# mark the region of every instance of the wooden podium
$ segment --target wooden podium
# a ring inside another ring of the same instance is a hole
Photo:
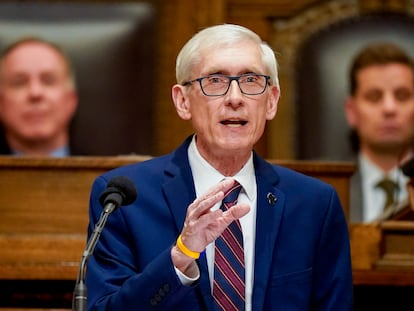
[[[380,257],[374,264],[375,269],[384,269],[397,271],[402,270],[414,271],[414,183],[411,179],[407,185],[407,189],[409,194],[409,200],[402,205],[398,210],[387,219],[379,223],[379,225],[381,232],[381,237],[379,245]]]
[[[105,157],[33,158],[20,158],[0,156],[0,287],[0,311],[16,310],[70,310],[73,290],[78,270],[80,259],[86,243],[86,229],[88,222],[89,193],[93,180],[104,171],[126,164],[142,161],[150,158],[145,156]],[[412,223],[400,220],[396,223],[388,222],[372,224],[350,224],[351,250],[355,288],[373,287],[373,296],[377,297],[377,287],[394,287],[398,293],[414,287],[414,272],[411,255],[413,250]],[[346,215],[348,215],[349,195],[349,179],[355,168],[351,163],[330,163],[274,160],[273,162],[321,179],[333,185],[339,194]]]
[[[115,167],[136,161],[141,161],[147,158],[137,156],[125,158],[121,157],[102,158],[88,157],[48,158],[21,158],[0,156],[0,287],[0,310],[13,307],[17,310],[32,310],[26,308],[46,308],[51,311],[60,308],[71,309],[72,294],[78,270],[80,259],[86,244],[86,233],[88,221],[88,211],[89,193],[93,180],[98,174]]]
[[[407,270],[414,273],[414,221],[394,220],[385,221],[380,224],[381,238],[379,246],[380,254],[380,258],[374,263],[374,267],[377,269],[399,271]]]
[[[414,286],[414,213],[413,209],[414,195],[413,180],[408,185],[409,199],[405,207],[389,219],[370,224],[350,224],[350,231],[352,258],[354,280],[354,284],[359,285],[382,285],[405,286]]]

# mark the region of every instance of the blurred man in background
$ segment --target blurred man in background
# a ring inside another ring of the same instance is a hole
[[[358,168],[351,180],[350,222],[370,222],[379,219],[386,209],[407,199],[407,184],[408,178],[400,171],[399,164],[402,157],[412,145],[414,138],[414,61],[399,47],[389,43],[376,43],[367,46],[358,53],[354,59],[350,73],[350,94],[345,104],[345,115],[352,130],[351,137],[353,148],[357,153]]]
[[[70,156],[69,135],[70,123],[75,114],[78,102],[73,70],[69,60],[64,51],[56,45],[39,38],[25,38],[14,43],[4,50],[0,58],[0,122],[4,136],[0,146],[0,154],[24,155],[33,156]]]

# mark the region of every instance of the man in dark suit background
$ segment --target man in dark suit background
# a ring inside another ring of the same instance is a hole
[[[389,208],[407,200],[407,185],[408,179],[402,172],[399,166],[402,157],[411,147],[414,140],[414,63],[410,56],[397,45],[386,42],[368,44],[355,57],[350,69],[350,95],[345,104],[345,112],[348,123],[352,129],[351,136],[353,147],[357,154],[358,170],[351,179],[350,222],[369,222],[381,219],[384,212]]]
[[[238,25],[220,25],[204,29],[187,42],[178,55],[176,66],[177,83],[171,90],[177,114],[184,120],[191,120],[195,133],[170,154],[139,163],[121,167],[99,176],[92,186],[90,201],[90,220],[88,231],[90,235],[102,211],[100,196],[111,178],[118,176],[128,176],[138,189],[138,199],[133,203],[118,209],[110,216],[86,271],[89,310],[255,310],[351,310],[353,297],[351,261],[347,222],[337,194],[333,187],[321,181],[267,162],[253,151],[254,146],[262,135],[267,122],[275,118],[280,92],[274,51],[253,32]],[[218,241],[227,236],[227,232],[235,223],[242,232],[242,240],[228,245],[242,244],[243,249],[238,251],[238,260],[229,260],[221,249]],[[224,211],[219,208],[227,192],[241,184],[241,189],[237,204]],[[220,275],[217,271],[223,272],[230,285],[224,287],[216,277]],[[226,291],[235,289],[239,304]],[[233,277],[233,266],[236,262],[242,268]],[[217,269],[219,260],[226,262],[225,266]]]
[[[78,101],[74,73],[69,59],[64,51],[58,46],[40,38],[23,38],[9,45],[2,53],[0,57],[0,125],[2,131],[0,141],[0,154],[39,156],[65,156],[70,155],[69,136],[70,123],[76,111]]]

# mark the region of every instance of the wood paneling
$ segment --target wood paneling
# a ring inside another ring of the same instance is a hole
[[[160,20],[159,61],[157,85],[157,100],[154,130],[155,139],[154,156],[171,151],[188,135],[193,131],[190,122],[182,121],[176,114],[171,98],[171,88],[175,81],[175,59],[183,44],[196,32],[204,27],[222,23],[234,23],[246,26],[257,32],[265,40],[270,39],[273,21],[278,18],[284,19],[304,10],[308,7],[323,1],[311,0],[292,1],[280,0],[276,1],[272,0],[249,1],[229,0],[201,0],[197,1],[187,0],[170,0],[160,2],[161,19]],[[268,148],[268,139],[265,135],[257,147],[259,153],[265,157],[269,155]],[[289,151],[280,154],[291,154]],[[289,123],[293,120],[285,120]]]
[[[0,258],[0,279],[17,280],[76,280],[78,264],[85,245],[88,220],[89,193],[93,180],[101,173],[117,166],[141,161],[149,157],[76,157],[51,159],[0,157],[0,214],[0,246],[2,250]],[[274,162],[326,181],[334,186],[338,191],[346,213],[348,212],[349,177],[353,171],[354,167],[347,163],[321,163],[286,161],[280,162],[275,160]]]

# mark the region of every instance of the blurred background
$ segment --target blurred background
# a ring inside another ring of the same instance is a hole
[[[1,1],[0,6],[0,48],[21,36],[36,35],[56,42],[66,48],[75,65],[79,92],[79,108],[72,127],[73,152],[85,155],[107,155],[130,154],[159,155],[170,151],[192,132],[191,126],[176,115],[171,99],[170,90],[175,81],[175,59],[181,47],[194,32],[209,25],[223,23],[237,23],[251,28],[273,47],[278,56],[282,93],[278,115],[269,123],[264,136],[255,149],[264,157],[278,159],[309,159],[342,160],[349,158],[350,152],[342,106],[347,92],[347,70],[354,53],[366,43],[385,39],[395,41],[410,52],[414,51],[414,5],[412,1],[349,0],[293,0],[214,0],[80,1],[73,1]]]

